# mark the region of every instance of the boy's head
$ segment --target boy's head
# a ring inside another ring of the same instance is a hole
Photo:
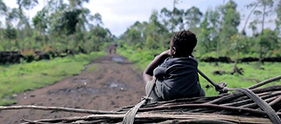
[[[197,39],[195,34],[190,31],[183,30],[183,31],[178,32],[173,36],[171,41],[170,44],[170,48],[172,56],[177,57],[186,57],[190,56],[193,50],[197,43]]]

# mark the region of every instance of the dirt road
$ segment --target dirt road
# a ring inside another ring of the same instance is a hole
[[[15,105],[30,105],[51,106],[62,107],[81,108],[85,109],[106,110],[113,110],[122,107],[122,106],[133,105],[140,101],[141,97],[145,95],[144,88],[144,84],[140,75],[132,69],[132,64],[130,63],[124,58],[115,54],[102,57],[96,60],[91,64],[85,67],[85,70],[80,74],[63,80],[53,85],[44,88],[26,92],[17,96],[18,103]],[[76,114],[65,112],[50,111],[32,110],[13,110],[9,111],[0,111],[0,120],[1,124],[9,124],[20,123],[20,119],[28,119],[32,120],[50,118],[55,118],[75,116],[81,116],[86,114]],[[95,71],[91,71],[92,68],[96,68]]]

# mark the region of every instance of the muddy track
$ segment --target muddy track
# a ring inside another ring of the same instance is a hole
[[[85,109],[108,110],[112,110],[117,109],[123,106],[133,105],[139,102],[141,97],[145,95],[144,88],[144,84],[141,77],[139,73],[135,72],[132,68],[132,64],[128,62],[125,58],[115,54],[116,55],[109,55],[100,58],[96,60],[91,64],[85,67],[85,70],[80,74],[63,80],[53,85],[43,88],[31,91],[26,92],[17,96],[18,103],[15,105],[29,105],[52,106],[62,107],[81,108]],[[9,111],[0,111],[0,122],[4,124],[9,124],[20,123],[20,119],[29,119],[33,120],[36,119],[55,118],[87,115],[85,114],[77,114],[65,112],[50,111],[32,110],[13,110]],[[89,71],[92,67],[96,68],[95,71]]]

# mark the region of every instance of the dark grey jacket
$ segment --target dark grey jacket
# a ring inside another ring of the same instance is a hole
[[[179,98],[184,98],[193,97],[204,96],[205,94],[200,85],[198,77],[197,68],[198,64],[196,60],[194,58],[190,57],[182,57],[178,58],[167,58],[159,67],[155,68],[154,72],[154,76],[157,78],[155,89],[154,89],[156,93],[160,100],[167,100]]]

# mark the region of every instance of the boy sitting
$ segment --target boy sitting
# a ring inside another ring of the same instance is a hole
[[[192,97],[205,96],[205,93],[201,87],[199,81],[197,71],[198,62],[192,57],[192,52],[197,43],[196,35],[190,31],[184,31],[176,32],[172,39],[170,45],[170,49],[161,53],[160,55],[156,56],[154,60],[148,65],[143,74],[143,78],[146,83],[146,94],[149,94],[149,89],[152,89],[150,96],[153,98],[153,101],[164,100],[168,100],[180,98],[187,98]]]

